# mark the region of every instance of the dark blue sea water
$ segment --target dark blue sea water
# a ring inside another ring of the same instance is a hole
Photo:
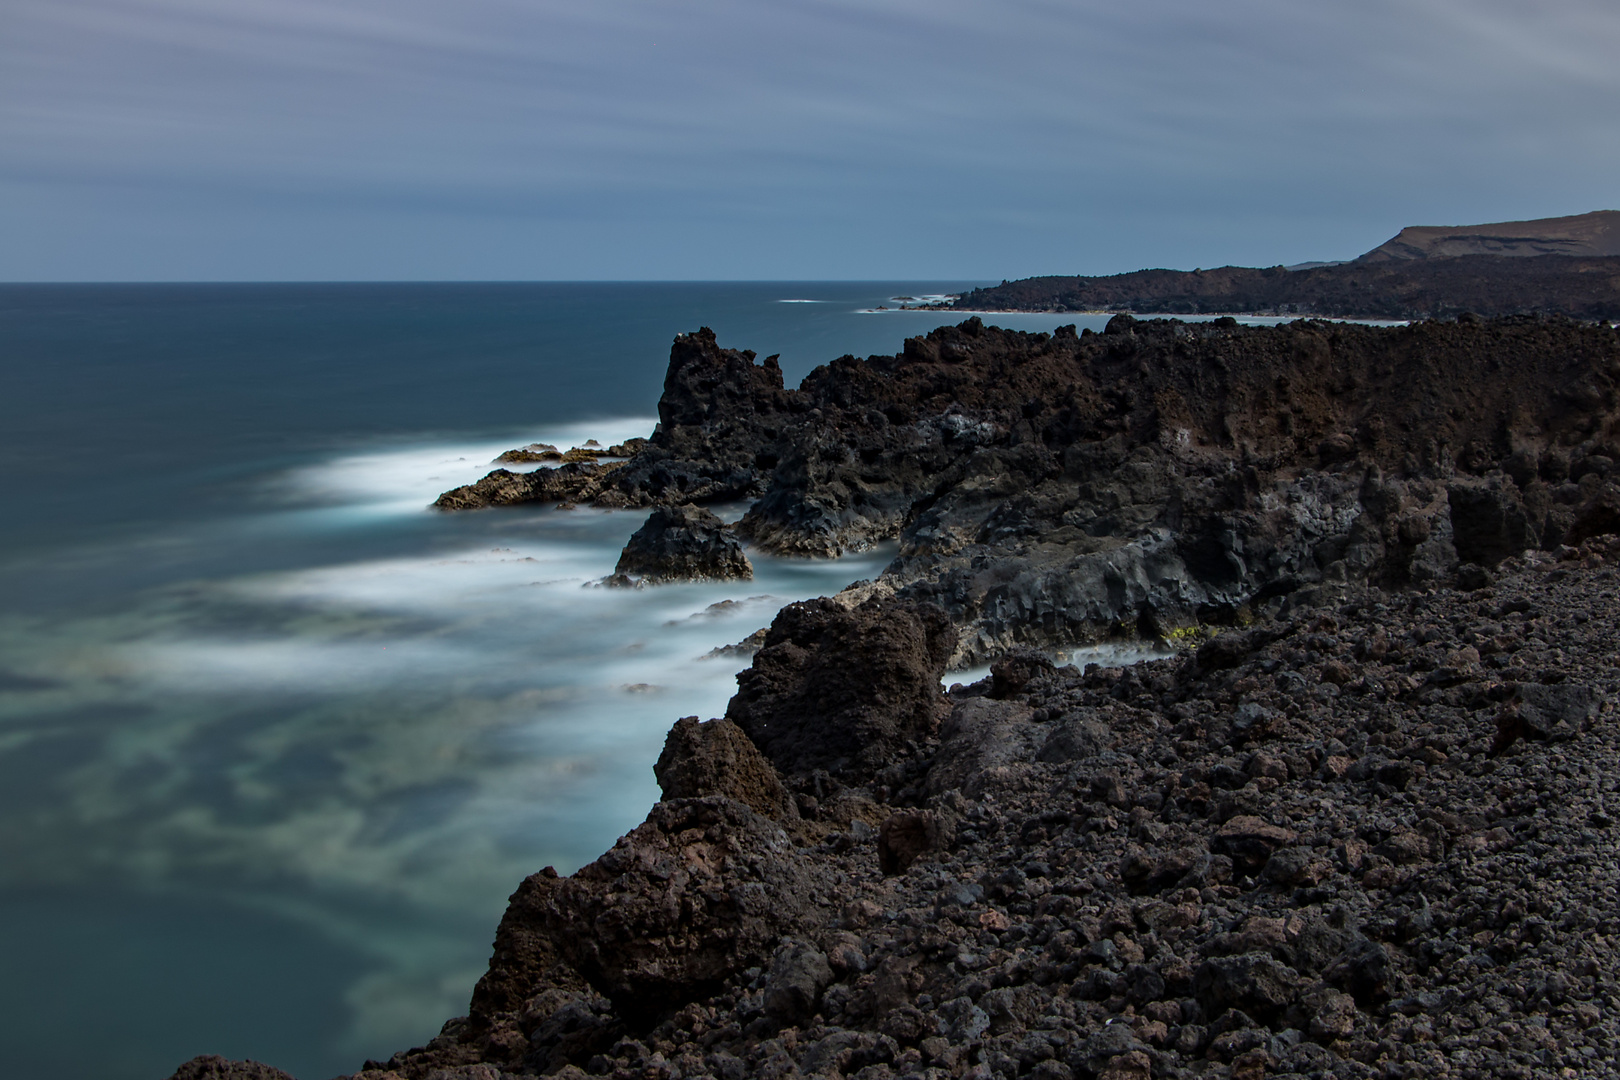
[[[790,381],[839,354],[887,352],[943,320],[935,313],[864,312],[897,296],[954,291],[975,282],[722,284],[0,286],[0,479],[8,496],[0,537],[0,1034],[0,1076],[156,1080],[197,1052],[257,1058],[315,1080],[424,1041],[464,1007],[507,896],[520,879],[548,862],[569,873],[641,819],[657,794],[650,767],[674,718],[722,712],[737,664],[698,658],[765,625],[782,602],[833,591],[882,567],[882,550],[828,564],[756,558],[758,580],[742,586],[688,585],[629,593],[587,587],[610,569],[639,515],[528,509],[445,516],[426,509],[437,492],[481,475],[499,450],[533,441],[616,440],[650,431],[672,335],[709,324],[726,345],[780,353]],[[1047,331],[1070,316],[995,317],[1002,324]],[[745,601],[718,617],[706,609],[722,598]]]

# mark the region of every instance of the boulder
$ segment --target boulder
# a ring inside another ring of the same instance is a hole
[[[799,812],[771,764],[737,725],[723,718],[700,723],[695,715],[680,719],[669,732],[654,771],[665,799],[675,799],[720,796],[744,803],[756,812],[779,821],[797,820]]]
[[[1010,770],[1016,771],[1037,754],[1052,733],[1047,726],[1033,723],[1033,710],[1022,701],[1001,701],[973,696],[955,705],[939,729],[940,745],[928,773],[927,788],[933,796],[957,789],[969,798],[976,798]]]
[[[1249,815],[1240,815],[1232,818],[1217,829],[1211,844],[1211,851],[1230,855],[1238,869],[1247,873],[1252,873],[1264,867],[1275,851],[1293,842],[1295,835],[1292,831]]]
[[[290,1075],[276,1068],[251,1060],[229,1060],[219,1055],[200,1055],[182,1064],[168,1080],[294,1080]]]
[[[1456,556],[1464,563],[1473,563],[1489,568],[1533,545],[1537,539],[1516,487],[1499,475],[1483,482],[1454,481],[1447,489]]]
[[[928,853],[948,849],[952,833],[950,822],[938,812],[930,810],[908,810],[892,815],[880,824],[877,839],[877,851],[880,870],[886,875],[902,872],[920,857]]]
[[[1039,677],[1052,674],[1056,667],[1046,655],[1034,650],[1018,650],[998,660],[991,665],[992,681],[990,697],[1000,699],[1009,698],[1019,693],[1032,681]]]
[[[614,573],[607,581],[612,585],[650,584],[684,580],[750,580],[753,576],[752,566],[736,539],[718,517],[705,508],[689,506],[657,507],[624,547]]]
[[[644,1023],[714,992],[729,976],[767,959],[782,935],[805,931],[825,919],[829,903],[825,887],[781,829],[740,802],[718,797],[664,801],[655,805],[643,824],[619,840],[607,853],[560,884],[546,907],[546,930],[554,948],[631,1022]]]
[[[739,690],[728,706],[726,717],[737,724],[785,776],[804,775],[821,768],[847,782],[862,782],[897,759],[908,744],[932,736],[947,707],[940,682],[955,643],[955,632],[944,612],[930,605],[874,598],[851,610],[826,598],[789,605],[778,614],[750,668],[738,675]]]
[[[1264,953],[1252,952],[1241,955],[1208,959],[1198,968],[1193,981],[1194,994],[1207,1015],[1216,1015],[1227,1009],[1238,1009],[1264,1021],[1276,1016],[1297,998],[1308,981],[1291,968]]]
[[[766,978],[763,1004],[766,1013],[781,1024],[797,1023],[810,1019],[815,1013],[822,992],[833,979],[833,972],[825,954],[802,940],[790,939],[783,942],[774,952]]]

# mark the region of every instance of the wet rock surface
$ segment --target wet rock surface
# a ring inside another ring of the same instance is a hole
[[[947,720],[891,773],[828,788],[810,812],[781,828],[735,801],[707,794],[659,803],[645,824],[573,880],[535,876],[514,899],[471,1019],[453,1020],[439,1040],[358,1074],[366,1080],[533,1075],[636,1077],[1170,1077],[1607,1076],[1619,1042],[1619,816],[1620,538],[1604,537],[1574,549],[1504,558],[1488,585],[1417,592],[1363,588],[1325,605],[1273,604],[1252,627],[1168,659],[1124,669],[1054,667],[993,698],[991,678],[951,693]],[[1533,713],[1547,733],[1499,740],[1502,717]],[[821,812],[839,802],[866,807],[864,816]],[[501,1042],[482,1035],[503,1023],[514,1035]]]
[[[627,586],[682,580],[752,580],[753,569],[740,544],[720,518],[701,506],[657,507],[624,547],[614,573],[607,581],[608,585]]]

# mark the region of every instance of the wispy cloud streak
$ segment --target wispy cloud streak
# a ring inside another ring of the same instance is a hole
[[[460,235],[494,275],[563,277],[606,270],[616,276],[715,276],[716,259],[693,263],[689,240],[707,229],[754,275],[876,271],[991,274],[1052,263],[1133,265],[1126,252],[1204,262],[1213,248],[1319,231],[1317,255],[1352,237],[1373,242],[1410,220],[1583,210],[1602,203],[1619,154],[1613,101],[1620,86],[1620,10],[1608,3],[1453,0],[1103,4],[800,0],[779,4],[605,0],[600,3],[250,0],[11,0],[0,40],[0,175],[18,240],[0,275],[30,277],[28,263],[75,221],[80,226],[79,273],[124,262],[138,227],[120,219],[142,211],[174,240],[169,264],[221,263],[209,235],[246,236],[237,277],[297,272],[297,259],[276,235],[329,236],[327,254],[364,268],[369,238],[386,229],[440,241]],[[491,218],[507,221],[505,245],[476,223]]]

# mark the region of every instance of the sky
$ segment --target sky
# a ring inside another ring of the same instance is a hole
[[[926,0],[0,0],[0,280],[480,280],[1003,279],[1051,273],[1115,273],[1147,266],[1271,265],[1357,256],[1410,224],[1469,224],[1620,208],[1620,5],[1610,0]]]

